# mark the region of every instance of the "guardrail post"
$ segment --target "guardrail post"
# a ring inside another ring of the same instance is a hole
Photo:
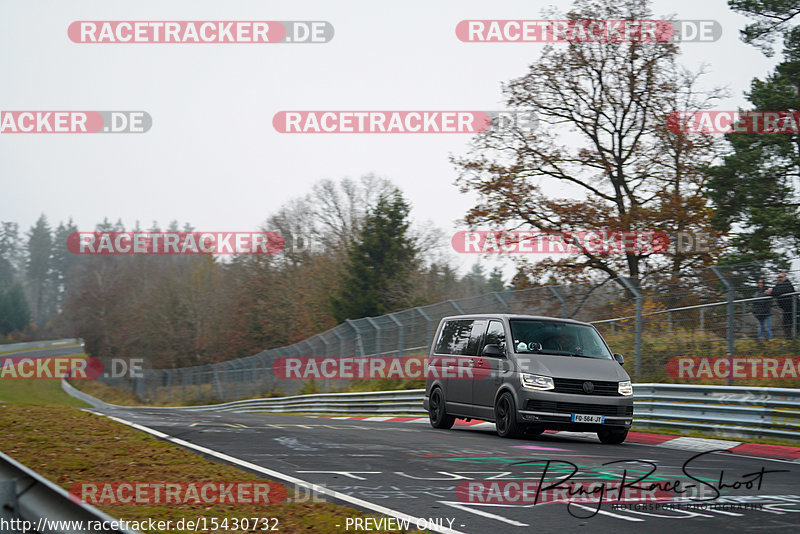
[[[628,278],[624,277],[618,278],[633,294],[635,298],[635,353],[634,380],[638,380],[641,375],[641,356],[642,334],[642,295],[635,283]]]
[[[555,286],[547,286],[550,291],[553,295],[557,297],[561,304],[561,318],[568,318],[567,307],[567,303],[562,294],[558,290]]]
[[[339,341],[339,348],[340,358],[345,358],[345,343],[344,338],[338,331],[338,326],[330,330],[336,336]]]
[[[426,345],[430,346],[433,335],[433,319],[420,307],[413,308],[416,310],[426,319],[427,323]]]
[[[370,317],[365,317],[366,321],[375,329],[375,348],[376,354],[379,358],[381,355],[381,329],[379,325]]]
[[[404,327],[403,323],[396,318],[394,314],[388,314],[388,317],[397,325],[398,329],[398,346],[397,353],[398,351],[398,356],[402,356],[404,350],[403,345],[404,347]]]
[[[267,378],[271,372],[271,370],[269,366],[268,351],[263,351],[255,356],[260,362],[262,371],[259,378],[260,386],[258,389],[263,392],[269,391],[269,388],[267,384]]]
[[[217,398],[221,399],[223,398],[222,385],[221,381],[217,367],[220,364],[210,364],[209,367],[212,373],[212,384],[211,393],[213,396],[215,389]]]
[[[735,288],[716,266],[711,266],[710,269],[720,280],[726,288],[726,300],[727,304],[726,308],[727,318],[727,344],[728,374],[727,385],[732,385],[733,360],[733,356],[735,349],[735,340],[734,336],[735,332],[734,292]]]
[[[459,314],[463,314],[465,313],[464,311],[454,300],[450,299],[447,302],[451,304],[457,311]]]
[[[317,336],[321,341],[323,345],[324,349],[324,354],[325,358],[331,358],[330,351],[329,343],[324,337],[324,333]],[[328,378],[323,378],[322,383],[323,381],[323,391],[328,392],[331,390]]]
[[[798,299],[800,299],[800,295],[792,295],[792,319],[791,317],[792,323],[792,339],[797,339],[798,315]]]
[[[354,321],[350,319],[346,319],[345,321],[348,325],[352,327],[356,335],[355,346],[357,352],[360,352],[360,357],[366,357],[365,353],[362,339],[361,334],[359,330],[355,325]]]
[[[322,335],[318,335],[318,336],[322,343],[324,348],[324,354],[325,358],[330,357],[329,343]]]
[[[700,330],[702,333],[705,329],[705,307],[701,307],[700,310],[700,317],[699,322],[700,326]]]
[[[492,292],[492,293],[501,303],[505,308],[506,309],[506,313],[511,313],[511,308],[507,301],[499,294],[501,293],[494,291],[496,292]]]

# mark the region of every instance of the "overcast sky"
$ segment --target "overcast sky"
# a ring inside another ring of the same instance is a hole
[[[0,135],[0,220],[16,222],[26,231],[43,212],[53,227],[72,216],[80,230],[91,231],[102,218],[120,219],[129,229],[138,219],[146,229],[154,219],[164,227],[172,220],[191,223],[199,230],[254,231],[287,200],[307,193],[316,181],[374,173],[396,182],[411,202],[415,221],[431,221],[451,236],[474,199],[458,192],[449,155],[466,153],[468,135],[290,135],[275,133],[271,120],[276,111],[297,109],[318,110],[495,110],[501,108],[500,83],[522,75],[539,54],[543,44],[463,43],[455,37],[456,24],[463,19],[538,19],[547,5],[567,9],[573,2],[525,0],[467,1],[463,0],[386,2],[364,1],[153,1],[119,2],[105,0],[64,2],[6,1],[0,3],[0,110],[146,110],[154,119],[151,131],[138,135]],[[71,43],[66,33],[70,23],[77,20],[327,20],[335,27],[335,38],[327,44],[130,44],[96,45]],[[683,43],[682,62],[690,68],[708,64],[707,86],[727,86],[732,96],[718,106],[723,110],[745,105],[743,94],[754,76],[764,77],[777,60],[740,41],[738,32],[748,20],[730,11],[725,0],[655,0],[653,6],[655,17],[673,15],[680,19],[715,19],[723,26],[722,38],[716,43]]]

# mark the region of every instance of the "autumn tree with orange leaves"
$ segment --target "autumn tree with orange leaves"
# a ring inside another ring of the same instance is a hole
[[[552,275],[563,281],[607,279],[628,276],[638,282],[658,273],[673,278],[711,263],[721,248],[709,222],[713,211],[703,194],[704,176],[695,169],[713,159],[713,141],[710,136],[673,133],[667,127],[667,117],[671,111],[705,109],[722,94],[716,90],[701,92],[697,88],[698,73],[687,72],[677,62],[680,51],[675,42],[573,42],[547,45],[525,75],[502,86],[508,109],[535,113],[539,123],[530,132],[515,128],[491,129],[474,137],[468,156],[452,158],[459,172],[458,184],[462,192],[476,192],[480,198],[464,219],[473,228],[551,232],[573,232],[599,229],[609,231],[661,231],[672,238],[682,232],[704,233],[712,237],[710,249],[704,253],[677,250],[673,242],[667,253],[655,254],[645,251],[601,255],[585,248],[579,253],[535,262],[520,260],[519,270],[539,282]],[[578,0],[565,18],[572,20],[601,19],[653,19],[647,0]]]

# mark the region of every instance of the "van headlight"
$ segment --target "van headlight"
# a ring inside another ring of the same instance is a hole
[[[538,375],[522,373],[520,376],[522,386],[528,388],[540,390],[550,390],[554,389],[554,383],[552,378],[550,377]]]
[[[622,381],[624,382],[619,382],[618,387],[618,394],[625,396],[631,396],[633,393],[632,385],[631,381]]]

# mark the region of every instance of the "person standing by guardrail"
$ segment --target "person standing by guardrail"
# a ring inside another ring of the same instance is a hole
[[[785,274],[781,272],[777,276],[778,283],[771,289],[766,290],[765,293],[775,298],[778,305],[782,311],[782,325],[785,337],[789,339],[793,338],[793,330],[796,319],[795,315],[796,305],[794,301],[796,300],[795,290],[792,284],[788,279]]]
[[[771,340],[773,336],[771,328],[771,310],[772,304],[771,300],[766,292],[765,282],[762,278],[757,281],[757,289],[752,297],[761,299],[753,302],[752,307],[752,312],[758,321],[759,325],[758,337],[759,341],[763,338]]]

